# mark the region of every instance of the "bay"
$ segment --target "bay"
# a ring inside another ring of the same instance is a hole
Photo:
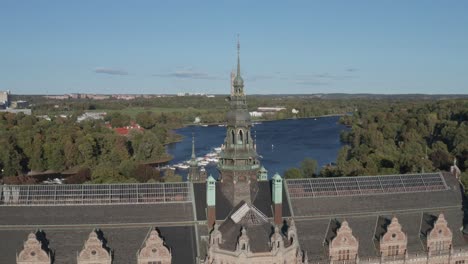
[[[317,160],[320,167],[336,161],[339,149],[344,145],[340,142],[339,136],[341,131],[348,128],[338,123],[339,117],[337,116],[315,118],[283,120],[264,122],[254,125],[251,132],[256,139],[257,151],[262,158],[260,160],[262,165],[269,171],[268,175],[271,177],[277,172],[283,175],[284,171],[292,167],[298,167],[304,158],[311,158]],[[192,152],[192,132],[195,136],[195,152],[197,157],[203,157],[208,153],[213,151],[214,147],[219,147],[223,144],[226,134],[226,127],[214,126],[191,126],[175,130],[176,133],[184,136],[182,142],[172,143],[167,146],[167,150],[174,158],[169,164],[175,164],[189,160]],[[218,174],[215,165],[208,165],[206,168],[216,179]],[[186,178],[187,170],[177,170],[177,173]]]

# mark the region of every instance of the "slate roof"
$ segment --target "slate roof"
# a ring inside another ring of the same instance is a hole
[[[395,193],[368,195],[345,196],[304,198],[291,199],[293,215],[301,217],[334,216],[353,214],[361,214],[376,213],[385,214],[400,211],[417,211],[435,209],[462,208],[462,190],[458,181],[450,174],[444,172],[443,176],[449,188],[448,190],[442,191],[415,192],[413,193]]]
[[[137,252],[141,247],[151,227],[120,227],[116,228],[106,227],[101,229],[103,235],[107,242],[107,246],[112,250],[113,258],[113,264],[128,264],[137,262]],[[93,229],[93,227],[83,227],[79,228],[57,228],[43,229],[50,248],[54,256],[54,264],[65,264],[76,263],[76,259],[77,253],[83,249],[84,242],[87,240],[89,234]],[[196,246],[194,226],[172,226],[158,228],[167,245],[172,250],[173,263],[195,263],[196,255]],[[16,254],[22,250],[24,242],[31,231],[36,231],[33,229],[12,229],[6,230],[2,229],[0,232],[0,263],[15,263],[16,259]]]
[[[0,206],[0,263],[15,263],[15,254],[20,252],[29,233],[38,229],[43,229],[50,243],[50,247],[55,256],[54,264],[67,264],[76,262],[76,255],[82,248],[90,232],[95,228],[101,228],[108,243],[114,254],[114,264],[121,264],[136,263],[136,255],[147,235],[150,228],[155,227],[159,228],[168,245],[173,251],[173,263],[195,263],[197,252],[195,230],[191,223],[194,219],[192,202],[183,203],[157,204],[82,206]],[[174,224],[178,226],[166,226]]]
[[[79,206],[0,206],[0,225],[29,225],[33,224],[38,226],[57,225],[94,224],[145,223],[194,221],[192,202],[185,202],[183,203],[123,205],[103,205],[99,206],[95,205]]]
[[[235,251],[239,236],[241,235],[241,229],[245,228],[247,232],[247,236],[249,237],[250,250],[253,252],[270,252],[270,238],[274,231],[274,227],[268,220],[263,218],[260,214],[256,212],[255,208],[251,208],[242,218],[241,220],[236,223],[231,216],[235,214],[239,209],[245,205],[245,202],[240,202],[234,209],[225,221],[219,226],[219,230],[221,233],[223,242],[220,246],[220,248],[232,251]],[[284,245],[288,247],[288,241],[283,234]]]
[[[29,233],[39,228],[44,230],[55,258],[55,264],[74,263],[76,259],[76,253],[82,249],[84,242],[93,228],[101,228],[114,255],[115,264],[136,263],[136,255],[151,227],[158,227],[173,251],[174,263],[196,263],[197,251],[202,258],[206,255],[208,228],[203,222],[206,218],[206,187],[204,183],[193,183],[194,201],[164,204],[60,206],[0,206],[0,263],[14,263],[16,252],[20,251]],[[378,253],[378,239],[386,230],[385,224],[392,216],[396,216],[408,238],[408,254],[425,253],[425,236],[432,227],[433,217],[443,212],[453,234],[453,248],[458,249],[467,245],[461,229],[466,221],[463,210],[462,191],[458,182],[451,174],[444,173],[443,177],[449,189],[440,191],[347,196],[343,197],[328,197],[294,198],[288,201],[288,192],[283,188],[283,216],[288,217],[293,213],[296,223],[301,248],[306,251],[310,260],[327,260],[327,243],[333,236],[332,220],[340,222],[346,219],[359,243],[359,255],[361,259],[376,257]],[[234,248],[242,226],[235,223],[229,217],[239,207],[232,207],[223,195],[217,182],[216,215],[217,220],[226,220],[220,229],[226,234],[226,248]],[[271,182],[258,182],[259,190],[253,205],[269,219],[273,216],[271,201]],[[269,238],[273,231],[271,224],[247,227],[247,236],[260,239],[251,246],[253,251],[264,251],[269,245]]]
[[[451,174],[444,173],[443,176],[450,190],[442,191],[373,195],[365,196],[323,197],[290,199],[296,221],[301,248],[308,253],[309,260],[327,261],[328,242],[334,237],[338,224],[345,219],[348,223],[359,243],[359,257],[363,259],[377,257],[379,253],[379,238],[386,232],[386,228],[393,215],[397,217],[403,231],[408,235],[408,254],[420,254],[426,251],[425,236],[432,228],[433,223],[438,214],[443,213],[453,234],[453,245],[454,249],[467,247],[467,243],[461,231],[464,225],[464,212],[462,206],[462,191],[458,182]]]
[[[257,208],[268,217],[273,217],[273,209],[271,205],[272,194],[271,183],[270,181],[259,181],[258,184],[259,189],[253,204]],[[195,183],[193,184],[196,207],[196,216],[197,220],[202,221],[206,220],[206,183]],[[221,190],[221,185],[218,181],[216,184],[216,220],[222,220],[226,219],[233,209],[233,207],[223,194]],[[284,187],[283,188],[283,204],[282,202],[283,217],[287,217],[291,216],[289,205]]]

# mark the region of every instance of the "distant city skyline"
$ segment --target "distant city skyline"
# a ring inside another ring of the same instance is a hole
[[[19,1],[7,0],[0,3],[0,90],[10,90],[15,94],[56,94],[79,93],[114,94],[175,94],[180,92],[216,94],[225,94],[229,87],[230,74],[236,64],[236,37],[240,33],[242,73],[247,94],[371,93],[384,94],[468,94],[468,88],[468,1],[295,1],[291,2],[257,1],[108,1]]]

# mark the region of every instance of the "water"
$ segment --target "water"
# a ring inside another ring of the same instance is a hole
[[[317,160],[320,167],[335,161],[339,150],[343,145],[339,139],[340,132],[347,128],[338,123],[339,117],[321,117],[323,118],[309,119],[285,120],[266,122],[257,124],[253,127],[251,132],[254,137],[256,133],[257,151],[263,158],[260,159],[263,166],[269,171],[269,178],[276,172],[283,174],[284,171],[292,167],[298,167],[304,158],[311,158]],[[191,147],[192,131],[195,135],[195,142],[196,156],[201,157],[212,151],[216,147],[220,147],[223,142],[226,135],[226,127],[212,126],[205,127],[199,126],[180,128],[175,132],[184,136],[183,141],[168,145],[168,152],[175,157],[170,164],[174,164],[189,160],[191,156]],[[217,178],[217,174],[216,166],[206,166],[207,171]],[[185,179],[187,171],[178,170],[177,173],[184,176]]]

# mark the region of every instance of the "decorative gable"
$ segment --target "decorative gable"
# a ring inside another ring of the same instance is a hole
[[[110,255],[110,250],[106,248],[102,240],[102,236],[99,235],[101,231],[93,230],[89,235],[88,240],[85,242],[83,250],[78,254],[77,261],[78,264],[111,264],[112,260],[111,253]]]
[[[359,243],[357,239],[352,235],[352,230],[349,226],[347,221],[343,221],[340,226],[336,231],[336,235],[331,241],[329,248],[329,253],[330,261],[352,261],[356,260],[357,256]]]
[[[144,244],[144,247],[139,251],[138,256],[138,264],[156,263],[163,264],[170,264],[172,260],[172,256],[170,251],[164,243],[163,239],[161,238],[159,233],[156,229],[152,229],[149,235]]]
[[[31,232],[28,236],[28,240],[24,242],[24,248],[17,256],[16,264],[51,264],[51,258],[49,254],[44,250],[41,242],[37,238],[36,234]]]
[[[442,254],[449,253],[452,248],[452,237],[453,235],[443,214],[441,213],[436,220],[432,229],[429,233],[427,237],[427,248],[430,255],[438,254]]]
[[[402,227],[398,221],[397,217],[393,217],[390,223],[387,227],[386,233],[380,238],[380,253],[383,259],[387,259],[404,258],[406,254],[407,250],[407,235],[402,231]]]

